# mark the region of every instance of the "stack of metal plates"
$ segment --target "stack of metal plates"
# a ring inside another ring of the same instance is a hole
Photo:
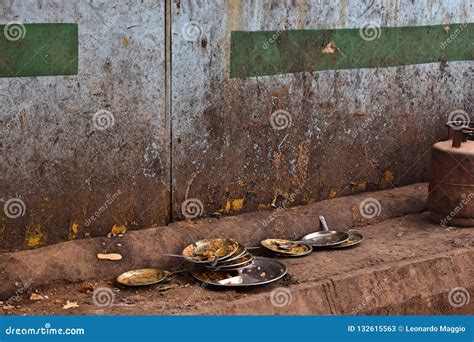
[[[249,286],[266,284],[277,280],[284,276],[287,271],[285,266],[281,263],[271,259],[256,257],[249,253],[243,244],[231,239],[204,239],[189,245],[183,250],[182,254],[185,259],[201,267],[199,269],[191,273],[198,280],[212,285],[221,286]]]

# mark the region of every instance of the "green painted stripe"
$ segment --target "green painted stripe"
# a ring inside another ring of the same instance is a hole
[[[23,26],[19,25],[0,25],[0,77],[46,76],[63,75],[75,75],[78,71],[78,28],[77,24],[24,24]]]
[[[299,30],[265,31],[250,32],[246,31],[232,31],[231,36],[231,77],[245,77],[282,74],[309,71],[385,67],[448,61],[472,60],[474,55],[473,49],[474,35],[474,23],[450,24],[448,33],[445,25],[406,27],[383,27],[371,32],[378,38],[369,41],[362,38],[360,29]],[[333,53],[326,54],[321,51],[332,41],[336,44],[337,50]],[[368,38],[373,37],[368,34]]]

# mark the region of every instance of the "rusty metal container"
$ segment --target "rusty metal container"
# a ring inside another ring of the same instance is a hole
[[[443,226],[451,226],[474,227],[474,141],[470,140],[474,132],[474,127],[471,125],[461,127],[452,125],[448,122],[449,132],[449,140],[436,143],[432,146],[431,168],[429,188],[428,207],[431,211],[431,220]]]

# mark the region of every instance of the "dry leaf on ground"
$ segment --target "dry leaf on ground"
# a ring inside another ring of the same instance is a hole
[[[62,309],[67,309],[76,308],[80,306],[76,303],[78,302],[70,302],[68,299],[66,303],[66,304],[63,305]]]
[[[110,253],[106,254],[101,253],[97,254],[97,257],[102,260],[110,260],[115,261],[120,260],[122,259],[122,255],[117,253]]]
[[[36,301],[43,300],[47,299],[47,297],[42,295],[38,293],[33,293],[31,294],[29,299],[32,301]]]

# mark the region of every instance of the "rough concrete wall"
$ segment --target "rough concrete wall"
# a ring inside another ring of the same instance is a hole
[[[1,199],[5,208],[9,202],[11,211],[8,216],[6,209],[1,211],[0,248],[8,249],[32,247],[63,240],[107,234],[114,224],[116,233],[122,230],[121,226],[133,229],[167,222],[169,202],[169,155],[168,120],[165,115],[164,16],[164,1],[144,1],[6,0],[0,3],[0,22],[20,21],[24,23],[79,23],[79,72],[77,76],[51,77],[0,78],[0,116],[2,123]],[[15,199],[19,213],[15,213],[11,199]]]
[[[437,63],[399,67],[317,72],[229,79],[230,31],[245,31],[303,29],[359,28],[375,21],[380,26],[413,26],[473,22],[472,2],[456,1],[338,1],[334,0],[312,1],[177,1],[173,2],[173,111],[172,115],[173,135],[173,216],[178,217],[192,217],[201,212],[204,216],[215,212],[232,213],[312,201],[367,190],[372,190],[426,180],[431,144],[445,136],[444,124],[450,111],[461,109],[472,112],[472,83],[473,70],[472,61]],[[198,211],[182,210],[192,201]],[[276,114],[282,114],[280,123],[272,121]]]

